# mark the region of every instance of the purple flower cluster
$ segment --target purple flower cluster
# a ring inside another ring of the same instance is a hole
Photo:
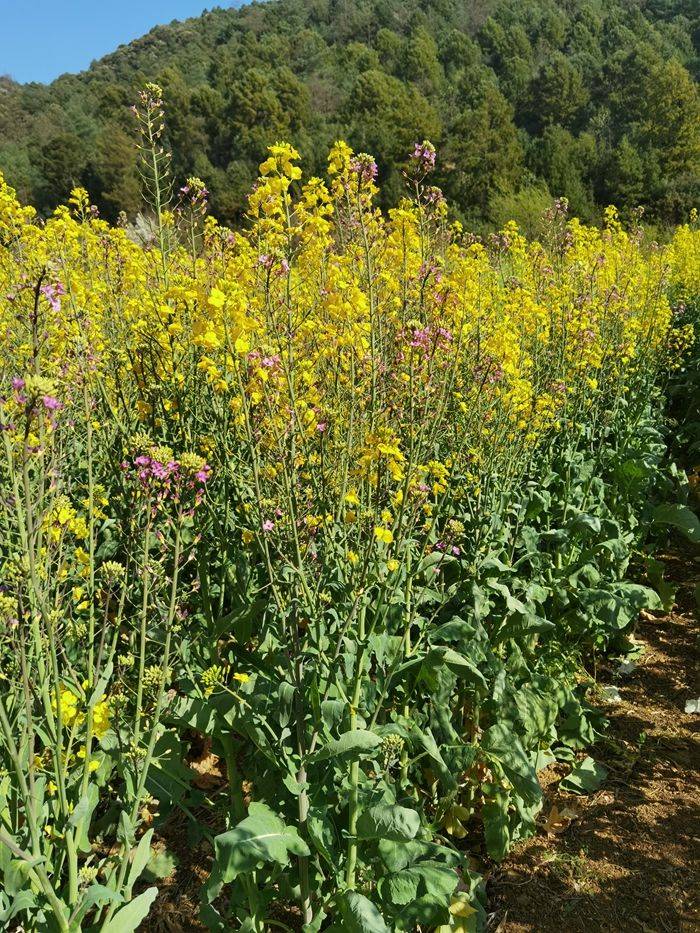
[[[426,203],[434,208],[440,207],[441,205],[445,203],[445,197],[441,189],[436,186],[426,186],[423,192],[423,196]]]
[[[11,392],[6,395],[0,393],[0,412],[7,406],[6,411],[8,416],[13,411],[15,416],[25,417],[28,421],[42,415],[46,416],[52,428],[56,426],[55,417],[64,407],[63,403],[53,395],[48,393],[46,387],[40,388],[41,383],[34,385],[18,375],[11,380]],[[17,427],[17,422],[10,419],[1,418],[0,423],[0,431],[15,431]],[[34,453],[39,451],[40,447],[28,447],[29,452]]]
[[[281,364],[281,357],[277,354],[266,356],[262,356],[258,350],[253,350],[248,354],[247,358],[250,363],[259,365],[273,373],[279,371]]]
[[[413,329],[408,336],[408,342],[410,347],[414,349],[419,350],[426,354],[433,352],[437,349],[443,350],[448,349],[453,339],[451,331],[443,327],[435,327],[427,324],[425,327]]]
[[[377,164],[371,156],[365,153],[360,153],[351,160],[349,168],[352,173],[358,175],[361,183],[366,184],[372,182],[377,178],[378,170]]]
[[[18,377],[14,377],[11,382],[12,388],[15,394],[15,400],[18,405],[26,405],[30,400],[26,390],[27,388],[25,379]],[[36,402],[48,412],[56,412],[64,407],[62,402],[51,394],[42,394],[37,397]]]
[[[156,504],[161,504],[167,500],[179,505],[186,498],[193,497],[192,510],[201,503],[205,491],[205,487],[211,476],[211,467],[205,463],[193,470],[185,469],[179,461],[172,459],[165,462],[147,454],[137,455],[130,463],[127,459],[121,463],[121,469],[128,478],[137,482],[142,490],[155,499]]]
[[[436,161],[436,151],[434,146],[429,141],[425,140],[422,142],[416,142],[410,158],[414,172],[420,175],[426,175],[435,169]]]
[[[190,177],[185,184],[179,190],[180,198],[179,211],[186,207],[194,212],[202,215],[206,214],[208,204],[209,192],[201,179],[194,177]]]
[[[274,256],[267,254],[261,254],[258,258],[258,265],[270,272],[277,263],[277,267],[275,270],[275,274],[279,276],[285,275],[289,272],[290,268],[289,262],[284,258],[278,259]]]
[[[419,270],[418,276],[424,283],[432,275],[434,278],[436,284],[440,284],[442,280],[442,272],[439,266],[435,264],[423,263]]]
[[[459,546],[455,545],[450,545],[446,542],[441,540],[436,542],[435,546],[436,550],[443,552],[449,551],[453,556],[459,557],[461,554],[461,550]]]
[[[65,287],[59,282],[54,283],[48,283],[40,287],[40,292],[47,300],[53,311],[60,311],[61,305],[61,296],[65,295],[66,293]]]

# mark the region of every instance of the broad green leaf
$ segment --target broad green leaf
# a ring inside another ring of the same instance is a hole
[[[409,841],[414,839],[420,827],[420,814],[416,811],[399,805],[383,804],[378,804],[363,811],[358,819],[357,830],[358,837],[362,839],[386,839],[396,841]]]
[[[520,719],[529,738],[540,741],[548,736],[549,732],[557,717],[559,708],[555,698],[550,695],[543,693],[528,686],[524,686],[517,691],[514,696]]]
[[[460,678],[469,682],[474,686],[486,690],[486,682],[483,675],[472,661],[461,654],[446,646],[437,646],[431,648],[425,656],[418,655],[403,663],[396,671],[397,675],[419,668],[421,677],[432,689],[434,685],[434,672],[445,666]]]
[[[365,896],[353,891],[346,891],[339,895],[337,902],[342,918],[342,926],[335,925],[337,930],[341,930],[345,933],[391,933],[377,907]]]
[[[607,769],[590,757],[587,757],[577,765],[567,777],[560,781],[559,787],[565,791],[578,794],[587,794],[595,792],[607,777]]]
[[[596,516],[585,513],[580,513],[568,521],[567,527],[570,534],[582,537],[589,537],[600,533],[601,529],[601,520]]]
[[[700,544],[700,519],[691,509],[684,505],[678,504],[663,504],[655,508],[653,515],[653,520],[655,524],[669,525],[675,528],[691,542]]]
[[[25,888],[17,893],[13,898],[6,910],[0,912],[0,921],[2,921],[3,925],[8,924],[8,926],[3,926],[4,929],[9,929],[9,922],[20,913],[25,911],[31,915],[37,906],[36,898],[32,891]]]
[[[555,628],[555,624],[546,619],[531,612],[526,611],[514,618],[509,619],[502,625],[493,639],[494,644],[499,644],[511,638],[515,638],[548,632]]]
[[[125,900],[123,897],[112,889],[100,884],[92,884],[86,891],[73,919],[73,923],[76,930],[79,930],[82,920],[86,916],[95,908],[112,902],[121,903]]]
[[[459,876],[455,868],[433,860],[425,860],[417,863],[409,870],[415,873],[420,879],[421,883],[419,893],[428,896],[441,905],[447,906],[454,891],[459,881]]]
[[[140,876],[147,864],[151,854],[150,845],[153,834],[153,830],[149,829],[144,834],[140,840],[131,862],[125,888],[125,896],[127,900],[131,897],[133,886]]]
[[[485,801],[482,808],[482,814],[487,851],[492,858],[497,861],[502,861],[508,851],[510,844],[510,833],[508,809],[509,805],[509,794],[502,792],[494,794],[493,799]]]
[[[335,829],[329,815],[318,807],[311,807],[308,814],[308,833],[314,848],[326,861],[331,866],[337,866],[337,841]]]
[[[382,744],[382,737],[368,730],[360,729],[353,729],[344,733],[337,739],[333,740],[309,758],[309,762],[317,762],[333,758],[341,758],[347,761],[355,760],[372,754]]]
[[[430,851],[430,846],[423,842],[416,840],[405,842],[383,839],[378,841],[378,849],[381,861],[388,871],[396,872],[410,865]]]
[[[475,634],[475,629],[472,624],[458,617],[454,617],[434,630],[432,637],[433,641],[438,643],[443,642],[465,642]]]
[[[541,798],[542,792],[536,776],[536,772],[529,761],[518,736],[504,723],[497,723],[486,731],[482,739],[482,748],[496,758],[521,797],[528,803],[537,803]]]
[[[550,749],[538,749],[535,755],[534,766],[536,772],[543,770],[556,761],[557,759]]]
[[[649,556],[646,560],[646,570],[647,576],[659,595],[664,610],[668,612],[672,609],[675,601],[676,591],[676,587],[663,578],[666,568],[665,562]]]
[[[143,871],[142,878],[150,882],[168,878],[175,870],[179,864],[179,860],[176,854],[166,849],[159,850],[151,849],[150,856],[148,862]]]
[[[457,676],[470,682],[475,686],[479,687],[485,690],[487,686],[486,681],[483,675],[472,661],[463,655],[450,648],[441,648],[440,650],[443,654],[443,661]]]
[[[148,914],[151,906],[157,895],[158,889],[154,886],[147,889],[133,900],[117,911],[110,920],[101,928],[101,933],[134,933]]]
[[[434,765],[439,775],[446,790],[455,790],[457,786],[457,781],[445,762],[430,728],[428,727],[422,730],[418,726],[414,726],[411,731],[411,737],[416,740],[427,753]]]
[[[629,604],[637,611],[643,609],[658,610],[663,608],[659,594],[654,590],[639,584],[629,583],[618,583],[615,588],[617,593]]]
[[[391,906],[410,904],[417,898],[420,878],[413,869],[409,868],[402,871],[382,877],[378,885],[378,890],[384,903]]]
[[[215,837],[215,860],[223,883],[229,883],[239,875],[253,870],[259,865],[266,862],[274,862],[281,865],[287,865],[290,852],[295,855],[310,855],[309,849],[294,828],[287,827],[281,819],[265,804],[255,802],[250,804],[248,816],[231,830]]]
[[[95,783],[90,783],[86,792],[80,799],[69,819],[69,825],[80,829],[76,841],[76,846],[80,852],[88,853],[92,849],[89,837],[89,832],[92,815],[99,801],[99,789]]]

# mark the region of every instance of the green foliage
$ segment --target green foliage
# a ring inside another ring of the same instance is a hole
[[[441,152],[439,182],[452,199],[458,215],[478,224],[496,224],[510,205],[531,225],[529,201],[548,189],[552,197],[566,197],[582,219],[597,219],[600,208],[614,202],[627,213],[641,204],[655,223],[684,220],[700,195],[700,99],[698,95],[698,10],[682,0],[670,0],[630,11],[622,0],[567,5],[560,0],[497,0],[482,7],[442,0],[351,0],[340,4],[302,0],[272,0],[236,9],[216,9],[198,18],[163,26],[95,63],[79,76],[64,75],[48,87],[3,79],[0,100],[0,168],[22,197],[49,213],[76,183],[84,185],[105,215],[114,220],[121,209],[133,217],[139,206],[137,170],[127,106],[144,77],[162,84],[170,115],[169,138],[176,180],[198,174],[215,194],[211,208],[225,222],[237,221],[266,146],[280,138],[291,140],[318,174],[330,144],[339,137],[377,156],[385,208],[400,197],[400,173],[405,153],[416,139],[430,138]]]
[[[607,769],[588,756],[579,763],[564,780],[560,781],[560,788],[568,793],[586,794],[595,792],[607,777]]]

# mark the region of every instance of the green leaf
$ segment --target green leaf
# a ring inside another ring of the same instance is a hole
[[[653,520],[655,524],[669,525],[675,528],[691,542],[700,544],[700,519],[689,507],[679,504],[663,504],[655,508],[653,514]]]
[[[587,794],[595,792],[606,778],[608,773],[606,768],[589,757],[587,757],[577,765],[567,777],[560,781],[559,788],[565,791],[578,794]]]
[[[539,741],[547,737],[552,726],[556,720],[559,708],[555,698],[548,694],[543,693],[528,686],[524,686],[516,692],[514,699],[518,710],[519,716],[528,736]]]
[[[104,695],[113,673],[113,662],[111,659],[106,665],[100,677],[97,682],[91,695],[88,701],[88,706],[94,708]]]
[[[487,851],[492,858],[497,861],[502,861],[508,852],[510,844],[510,833],[508,809],[509,805],[509,795],[504,792],[497,792],[493,799],[484,802],[482,809],[482,814]]]
[[[479,687],[485,690],[487,686],[486,680],[483,675],[472,661],[463,655],[447,647],[439,649],[443,655],[443,661],[457,676],[470,682],[475,686]]]
[[[157,895],[158,889],[154,886],[147,889],[132,901],[118,910],[111,919],[101,928],[101,933],[134,933],[148,914],[151,906]]]
[[[486,731],[482,739],[482,748],[497,760],[521,797],[528,803],[532,804],[537,803],[541,800],[542,792],[537,779],[536,773],[527,756],[518,737],[506,723],[497,723]]]
[[[426,860],[417,863],[410,870],[419,876],[421,883],[419,894],[428,896],[440,905],[448,905],[451,897],[460,879],[458,874],[454,868],[433,860]]]
[[[149,859],[142,876],[147,881],[152,882],[167,878],[172,875],[179,863],[178,857],[167,849],[157,850],[152,849],[150,853]]]
[[[567,527],[570,534],[583,537],[599,534],[601,530],[601,520],[596,516],[585,513],[580,513],[574,517],[567,523]]]
[[[548,632],[555,628],[554,623],[531,612],[526,611],[523,613],[519,613],[517,617],[507,620],[499,629],[493,639],[494,644],[499,644],[511,638],[515,638]]]
[[[433,640],[437,642],[457,642],[464,643],[475,634],[475,629],[472,624],[458,617],[454,617],[447,622],[439,626],[432,634]]]
[[[656,590],[661,600],[664,611],[670,612],[673,607],[676,595],[676,587],[663,578],[666,568],[665,562],[649,556],[646,560],[646,573],[649,580]]]
[[[125,896],[127,900],[131,897],[133,886],[140,876],[147,864],[151,854],[150,849],[150,845],[153,834],[153,829],[149,829],[143,835],[133,856],[132,862],[129,871],[125,888]]]
[[[378,890],[384,903],[391,906],[401,906],[411,903],[417,898],[420,878],[412,868],[386,876],[379,881]]]
[[[215,837],[215,861],[223,883],[229,883],[239,875],[253,870],[264,862],[274,862],[283,866],[288,863],[289,853],[308,856],[310,852],[306,844],[298,835],[296,829],[288,827],[271,809],[262,803],[256,802],[250,804],[247,817],[231,830]]]
[[[422,730],[415,724],[411,730],[410,735],[425,751],[433,762],[446,790],[454,790],[458,787],[456,779],[446,764],[443,758],[436,741],[429,726]]]
[[[7,924],[18,914],[25,911],[31,915],[37,906],[36,897],[29,889],[23,889],[14,896],[11,903],[6,910],[0,912],[0,920],[3,924]],[[3,927],[7,929],[10,927]]]
[[[638,612],[642,609],[658,610],[663,608],[659,594],[653,589],[639,584],[629,583],[618,583],[615,588],[617,593],[621,595],[624,600]]]
[[[360,729],[353,729],[344,733],[338,738],[330,742],[309,758],[309,762],[314,763],[332,758],[341,758],[347,761],[357,760],[362,757],[368,756],[382,744],[382,737],[368,730]]]
[[[76,846],[80,852],[87,853],[91,851],[91,845],[89,837],[89,832],[92,815],[99,801],[99,789],[95,783],[90,783],[85,794],[81,796],[69,819],[70,826],[79,828],[79,833],[76,839]]]
[[[358,819],[357,830],[357,836],[361,839],[386,839],[396,841],[409,841],[414,839],[420,827],[420,816],[417,811],[399,805],[379,804],[363,811]]]
[[[76,930],[79,930],[82,921],[85,916],[96,907],[112,902],[121,903],[125,900],[121,895],[104,885],[98,884],[92,884],[85,893],[81,902],[73,918],[73,924]]]
[[[416,840],[404,842],[383,839],[378,842],[379,857],[386,869],[391,872],[397,872],[411,864],[431,850],[429,844]]]
[[[552,753],[551,749],[538,749],[535,755],[534,766],[536,772],[542,771],[557,760],[556,756]]]
[[[346,891],[339,895],[337,902],[343,921],[341,926],[334,925],[337,930],[346,933],[391,933],[377,907],[366,897],[353,891]]]
[[[309,837],[315,849],[326,861],[331,866],[337,866],[338,857],[336,852],[337,846],[336,832],[332,822],[327,813],[316,806],[309,809],[307,824]]]

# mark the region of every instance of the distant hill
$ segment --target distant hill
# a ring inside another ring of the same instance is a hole
[[[700,6],[695,0],[312,0],[271,0],[235,9],[215,9],[199,17],[162,26],[95,62],[83,74],[63,76],[47,86],[0,79],[0,167],[23,198],[48,213],[76,183],[84,185],[105,215],[135,214],[140,202],[134,147],[134,120],[128,109],[143,81],[156,81],[165,88],[169,139],[176,176],[200,175],[211,189],[213,211],[229,223],[237,220],[267,145],[283,138],[300,149],[307,172],[322,174],[328,148],[338,136],[377,157],[386,205],[401,194],[401,164],[415,139],[430,138],[439,148],[439,182],[463,218],[476,225],[494,223],[513,213],[526,223],[554,196],[567,196],[574,213],[595,221],[602,206],[613,202],[627,212],[641,204],[654,221],[677,222],[700,200],[700,98],[698,94]]]

